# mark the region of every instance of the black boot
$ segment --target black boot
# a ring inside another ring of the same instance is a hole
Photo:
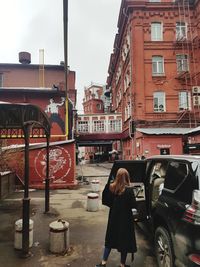
[[[100,264],[95,265],[95,267],[106,267],[106,264],[98,263]]]

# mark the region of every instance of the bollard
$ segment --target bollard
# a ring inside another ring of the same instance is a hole
[[[50,251],[56,254],[63,253],[61,254],[66,253],[69,248],[69,224],[67,221],[63,220],[58,220],[53,222],[49,224],[50,230],[49,238],[50,240]]]
[[[88,193],[87,196],[87,211],[98,211],[99,207],[99,195],[96,193]]]
[[[15,222],[15,233],[14,248],[17,249],[21,250],[22,248],[22,235],[23,221],[24,220],[20,219]],[[29,222],[29,247],[32,247],[33,243],[33,224],[34,224],[33,220],[30,219]]]
[[[95,179],[91,181],[91,188],[92,192],[99,192],[100,191],[99,188],[100,183],[99,185],[99,180]]]

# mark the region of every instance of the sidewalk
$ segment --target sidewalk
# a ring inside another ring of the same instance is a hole
[[[81,183],[76,190],[52,190],[50,194],[50,210],[49,214],[44,214],[44,190],[39,190],[30,192],[31,204],[31,218],[34,222],[33,242],[33,246],[30,250],[33,256],[23,260],[19,256],[19,252],[14,249],[14,227],[15,223],[21,216],[23,192],[15,192],[10,198],[0,202],[0,214],[1,218],[0,231],[0,266],[9,267],[47,267],[60,267],[65,266],[80,267],[93,267],[100,260],[103,248],[108,212],[108,207],[102,206],[100,200],[99,211],[95,212],[90,212],[86,211],[87,199],[87,195],[91,190],[91,184]],[[70,240],[70,245],[71,251],[67,254],[57,256],[49,252],[49,224],[58,219],[63,219],[69,222]],[[156,266],[150,247],[145,237],[139,232],[137,234],[138,244],[139,248],[135,258],[134,267],[151,267]],[[83,176],[87,176],[89,183],[95,176],[99,177],[100,183],[100,193],[109,175],[111,165],[107,164],[100,166],[90,164],[82,167]],[[119,253],[116,251],[112,251],[108,263],[108,267],[116,267],[119,263]],[[80,176],[80,164],[76,170]],[[130,265],[130,256],[126,262]]]

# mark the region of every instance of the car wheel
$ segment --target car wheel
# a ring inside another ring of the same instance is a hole
[[[174,255],[173,251],[172,242],[167,230],[163,227],[159,227],[156,229],[155,236],[155,251],[158,264],[159,267],[173,267],[174,265]]]

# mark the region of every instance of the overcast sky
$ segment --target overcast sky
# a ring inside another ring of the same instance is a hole
[[[121,0],[69,0],[68,43],[68,64],[71,70],[76,71],[76,84],[78,100],[77,107],[80,114],[82,111],[82,102],[84,86],[88,86],[92,82],[105,85],[110,55],[113,50],[114,39],[117,32],[117,22]],[[18,53],[21,51],[26,51],[31,53],[31,63],[35,64],[39,64],[39,49],[44,49],[44,64],[59,64],[64,59],[63,38],[63,0],[1,0],[0,5],[1,14],[0,18],[1,32],[0,57],[0,63],[18,63]]]

